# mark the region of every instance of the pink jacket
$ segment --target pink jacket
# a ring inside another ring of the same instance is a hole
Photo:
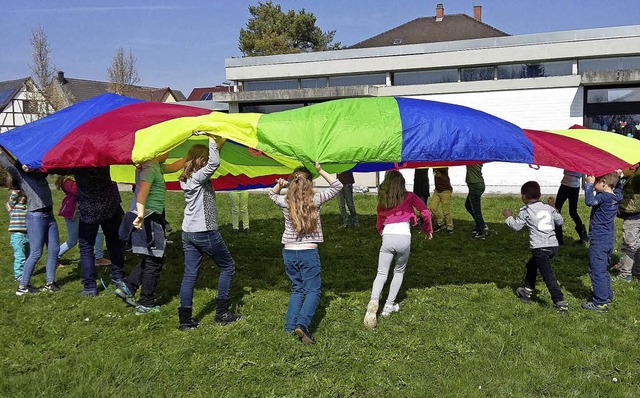
[[[58,215],[67,219],[73,219],[75,214],[77,201],[76,197],[77,195],[77,187],[76,182],[72,179],[69,178],[65,179],[60,188],[65,194],[65,196],[62,201],[60,210]]]
[[[376,228],[381,235],[385,224],[389,224],[410,221],[411,225],[417,225],[417,218],[414,211],[414,208],[419,211],[423,219],[423,225],[421,232],[428,234],[433,232],[431,220],[431,213],[423,201],[416,195],[410,192],[406,192],[403,202],[395,208],[385,210],[377,209],[377,219]]]

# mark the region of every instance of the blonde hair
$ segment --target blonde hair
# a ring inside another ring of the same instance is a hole
[[[300,167],[295,169],[290,178],[287,195],[288,212],[295,231],[299,234],[308,234],[316,231],[318,224],[318,212],[313,202],[313,194],[312,174],[304,167]]]
[[[206,165],[208,160],[209,154],[209,149],[207,146],[200,144],[194,144],[189,150],[187,155],[183,166],[183,170],[179,178],[180,181],[186,182],[188,178],[190,178],[193,173],[199,170]]]
[[[387,172],[383,181],[380,186],[378,193],[378,208],[385,210],[394,208],[401,204],[406,193],[405,180],[402,174],[397,170],[393,170]]]
[[[68,175],[62,175],[58,176],[54,184],[55,185],[57,189],[62,189],[62,186],[65,180],[67,179],[71,179],[72,178]]]

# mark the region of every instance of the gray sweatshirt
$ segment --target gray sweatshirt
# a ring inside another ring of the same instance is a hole
[[[555,227],[563,224],[563,218],[554,207],[550,206],[539,201],[536,202],[527,204],[520,209],[516,218],[512,217],[508,217],[505,221],[508,226],[517,232],[526,226],[529,228],[530,249],[559,246],[555,233]]]
[[[209,143],[209,154],[208,163],[199,170],[195,172],[185,181],[181,181],[180,185],[183,190],[186,202],[182,227],[183,232],[199,232],[217,230],[217,209],[214,190],[210,181],[211,177],[218,168],[220,164],[220,157],[217,145],[212,139]]]
[[[52,198],[52,194],[47,179],[47,174],[36,172],[25,172],[19,163],[14,164],[2,154],[0,154],[0,164],[5,167],[13,179],[20,185],[20,189],[24,192],[27,199],[27,211],[31,212],[52,207],[53,203]]]

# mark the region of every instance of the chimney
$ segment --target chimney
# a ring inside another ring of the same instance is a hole
[[[477,5],[475,6],[474,7],[474,18],[479,21],[482,21],[482,7],[481,5]]]
[[[62,71],[58,71],[57,74],[57,80],[62,84],[66,83],[67,81],[64,76],[64,72]]]
[[[438,3],[436,7],[436,21],[442,21],[444,16],[444,8],[442,3]]]

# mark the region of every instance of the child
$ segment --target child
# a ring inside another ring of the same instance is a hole
[[[204,253],[213,259],[220,269],[214,323],[227,324],[239,320],[240,316],[229,312],[229,291],[235,268],[235,264],[218,230],[215,192],[210,181],[211,177],[218,168],[220,164],[219,148],[224,144],[224,140],[217,138],[218,143],[211,134],[207,133],[209,137],[209,147],[198,144],[192,146],[189,150],[179,179],[186,201],[182,226],[182,237],[184,252],[184,274],[180,288],[179,329],[182,331],[198,327],[198,322],[192,318],[193,293]]]
[[[166,242],[163,213],[166,195],[166,188],[163,174],[175,172],[182,168],[185,158],[168,165],[163,164],[168,157],[168,152],[141,164],[136,170],[136,183],[134,193],[127,216],[123,219],[120,238],[131,239],[132,251],[140,256],[140,261],[130,273],[125,283],[119,286],[114,293],[128,304],[136,307],[136,315],[160,312],[160,307],[156,305],[154,296],[162,266]],[[141,288],[140,298],[136,304],[134,298],[137,288]],[[125,232],[128,228],[135,228],[132,233]],[[131,223],[131,215],[136,216]],[[150,235],[151,241],[147,240]]]
[[[608,305],[613,299],[610,277],[607,271],[614,245],[614,221],[617,213],[619,202],[623,199],[620,181],[621,170],[616,171],[597,178],[588,175],[585,179],[585,203],[592,208],[590,216],[589,235],[590,246],[589,251],[589,272],[592,284],[593,295],[591,300],[582,304],[583,309],[601,312],[608,312]]]
[[[505,221],[508,226],[516,232],[526,226],[529,230],[529,239],[532,256],[527,263],[523,286],[516,289],[516,294],[524,303],[529,303],[532,293],[535,288],[537,273],[539,271],[550,293],[554,305],[559,313],[568,313],[568,304],[565,300],[551,266],[551,260],[557,253],[558,243],[555,233],[556,229],[563,224],[563,218],[552,205],[545,204],[540,201],[541,192],[539,184],[534,181],[528,181],[521,188],[521,198],[525,205],[519,211],[517,218],[513,218],[511,210],[507,208],[503,209],[502,214],[506,217]]]
[[[612,267],[612,270],[619,271],[619,275],[612,278],[612,282],[617,281],[631,282],[633,278],[638,278],[640,274],[640,182],[640,164],[636,164],[634,167],[624,170],[623,173],[625,178],[622,183],[623,187],[622,192],[623,198],[619,205],[617,216],[622,219],[622,233],[623,241],[621,245],[621,257],[619,263]]]
[[[435,183],[435,189],[433,197],[430,204],[430,211],[435,214],[437,226],[433,229],[435,233],[445,228],[449,234],[453,233],[453,222],[450,211],[450,207],[452,192],[452,188],[448,174],[448,170],[447,166],[442,168],[434,168],[433,171]],[[442,211],[439,210],[440,206],[442,207]]]
[[[77,197],[77,185],[72,177],[65,175],[61,175],[56,179],[55,186],[64,192],[65,196],[62,201],[58,215],[65,219],[67,234],[67,240],[61,244],[58,254],[58,266],[61,266],[59,261],[64,254],[78,243],[78,235],[79,215],[76,211]]]
[[[14,254],[14,280],[20,282],[23,272],[24,265],[29,251],[29,244],[26,225],[27,203],[27,199],[23,192],[16,185],[11,177],[7,174],[7,185],[10,189],[9,198],[6,204],[6,209],[9,215],[9,226],[8,230],[10,234],[10,240]]]
[[[296,168],[288,181],[279,178],[276,185],[269,191],[269,198],[282,209],[286,226],[281,241],[284,245],[283,258],[286,272],[292,283],[291,292],[286,315],[285,331],[296,334],[304,344],[315,344],[314,340],[308,329],[320,299],[321,292],[320,261],[317,244],[323,242],[323,237],[320,216],[321,205],[336,195],[342,187],[342,183],[331,177],[317,161],[314,166],[318,172],[330,185],[328,189],[314,194],[311,174],[305,167]],[[279,195],[284,186],[289,186],[286,197]]]
[[[372,328],[376,327],[379,297],[386,281],[391,264],[395,257],[394,273],[386,303],[382,312],[382,316],[387,316],[400,310],[395,300],[402,283],[410,252],[411,238],[410,225],[417,225],[417,218],[413,209],[419,210],[423,220],[422,230],[425,234],[427,240],[432,238],[431,214],[424,202],[416,194],[406,191],[404,178],[400,172],[396,170],[387,172],[384,180],[380,186],[378,195],[377,218],[376,228],[382,236],[382,243],[379,254],[377,275],[374,281],[370,299],[364,319],[365,326]]]
[[[233,233],[238,235],[240,221],[242,221],[243,233],[249,233],[250,229],[249,223],[248,202],[249,195],[247,191],[241,191],[237,190],[229,192],[229,196],[231,211],[231,221]],[[240,219],[238,216],[240,213]]]
[[[580,188],[583,184],[584,174],[566,170],[564,170],[564,174],[555,199],[555,207],[560,214],[564,203],[568,200],[569,206],[569,213],[575,224],[575,229],[579,236],[579,243],[584,244],[588,243],[586,228],[581,219],[577,210],[578,201]],[[562,226],[556,227],[556,237],[560,245],[564,244]]]
[[[358,227],[359,225],[358,217],[355,206],[353,195],[353,186],[355,182],[354,177],[352,172],[343,172],[337,174],[337,179],[342,183],[343,187],[338,194],[338,204],[342,219],[342,227],[346,228],[350,226]],[[349,211],[347,215],[347,207]]]
[[[475,228],[472,234],[472,238],[482,240],[486,239],[486,232],[488,228],[485,222],[482,214],[481,197],[485,190],[485,184],[482,172],[482,164],[466,165],[466,174],[465,181],[468,187],[468,194],[465,201],[465,208],[472,217],[475,223]]]

